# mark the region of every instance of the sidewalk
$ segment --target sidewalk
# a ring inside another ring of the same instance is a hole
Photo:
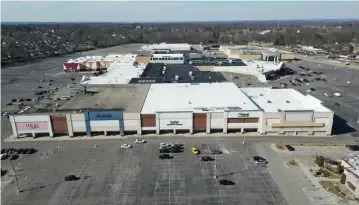
[[[237,133],[230,133],[226,134],[222,133],[213,133],[209,134],[205,133],[201,133],[191,134],[187,133],[183,134],[179,133],[178,134],[174,134],[170,133],[172,134],[164,134],[156,135],[158,134],[135,135],[128,135],[124,136],[116,135],[107,136],[103,135],[94,136],[90,137],[86,136],[68,137],[70,136],[52,137],[42,137],[34,138],[30,137],[18,138],[14,138],[12,135],[5,139],[4,142],[27,142],[32,141],[30,142],[41,141],[61,141],[70,140],[68,141],[75,140],[96,140],[113,139],[117,139],[140,138],[154,138],[177,137],[187,137],[192,138],[201,137],[205,138],[206,137],[219,137],[236,138],[240,138],[249,137],[247,138],[256,137],[264,137],[268,136],[270,139],[270,135],[263,135],[256,133],[243,133],[245,134]],[[279,135],[275,137],[281,137],[285,138],[288,136],[284,135]],[[314,136],[310,135],[307,135],[309,136],[299,136],[302,137],[306,137],[310,138]],[[321,136],[330,138],[334,137],[334,135],[332,136]]]
[[[312,168],[316,168],[314,167],[307,167],[300,162],[300,160],[296,159],[295,159],[298,163],[301,170],[310,183],[314,185],[315,189],[314,190],[310,190],[311,194],[311,196],[316,195],[313,199],[313,200],[318,201],[323,201],[321,200],[333,202],[330,204],[340,204],[355,205],[358,203],[354,201],[348,201],[346,199],[344,204],[343,202],[344,200],[337,196],[328,192],[323,188],[319,182],[319,181],[323,179],[323,181],[335,181],[333,180],[325,178],[318,178],[314,176],[313,175],[310,171],[309,169]],[[340,180],[336,179],[335,182]]]

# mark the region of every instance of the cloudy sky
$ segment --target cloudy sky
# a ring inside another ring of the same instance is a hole
[[[320,1],[316,2],[302,1],[298,2],[290,1],[283,1],[271,2],[267,1],[259,2],[250,2],[238,1],[234,2],[198,1],[155,1],[151,2],[147,1],[110,1],[106,2],[94,1],[78,1],[74,2],[66,1],[39,2],[33,1],[1,1],[1,21],[4,22],[104,22],[152,22],[175,21],[216,21],[239,20],[276,20],[309,19],[321,19],[354,18],[359,19],[359,1],[339,2],[330,2]]]

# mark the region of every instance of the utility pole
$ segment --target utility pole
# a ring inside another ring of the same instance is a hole
[[[17,173],[15,169],[14,170],[14,166],[12,160],[10,160],[14,174],[15,179],[17,187],[17,194],[23,190],[20,190],[17,177]]]
[[[217,155],[215,152],[215,159],[214,172],[214,178],[218,178],[217,174],[216,176],[216,169],[217,165],[216,161],[217,163],[216,156]],[[216,140],[217,146],[216,145],[216,150],[218,150],[218,137]]]

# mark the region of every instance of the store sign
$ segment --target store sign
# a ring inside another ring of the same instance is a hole
[[[98,112],[94,111],[96,112],[89,112],[89,119],[92,120],[121,120],[122,118],[122,113],[118,111],[106,112]]]
[[[100,115],[102,114],[98,114],[97,113],[96,118],[112,118],[112,115],[110,114],[104,114]]]
[[[244,117],[249,117],[249,113],[238,113],[238,116],[239,118]]]
[[[48,122],[18,122],[20,123],[16,123],[17,130],[22,131],[26,131],[45,132],[43,131],[47,132],[48,130]]]
[[[169,124],[166,125],[171,126],[181,126],[184,125],[179,122],[181,121],[170,121]]]

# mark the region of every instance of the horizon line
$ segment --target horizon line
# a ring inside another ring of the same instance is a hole
[[[359,18],[315,18],[311,19],[291,19],[279,20],[275,19],[269,20],[211,20],[205,21],[207,20],[201,21],[122,21],[124,22],[118,21],[67,21],[1,21],[1,24],[6,23],[6,24],[17,23],[27,24],[42,23],[140,23],[138,24],[145,23],[202,23],[223,22],[271,22],[275,22],[280,21],[278,22],[295,21],[359,21]]]

